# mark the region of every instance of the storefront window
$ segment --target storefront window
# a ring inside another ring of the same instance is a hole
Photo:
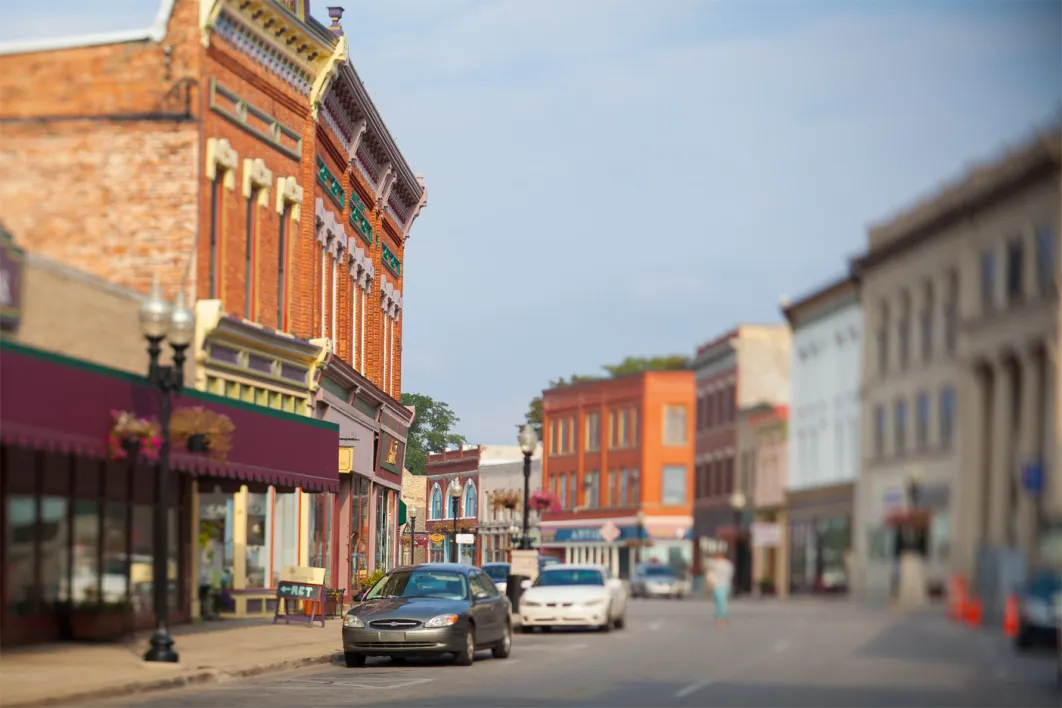
[[[40,546],[41,560],[41,577],[40,600],[47,605],[56,603],[60,598],[60,588],[66,579],[68,563],[67,546],[69,542],[69,527],[67,521],[68,500],[60,497],[42,497],[41,502]]]
[[[4,570],[7,589],[7,612],[15,616],[25,616],[33,613],[36,605],[34,539],[37,526],[37,513],[35,497],[26,495],[11,495],[8,499],[7,513],[6,554],[6,566]]]
[[[933,512],[930,531],[931,547],[931,558],[936,561],[941,562],[946,562],[949,556],[950,542],[950,513],[946,510],[937,510]]]
[[[131,598],[135,612],[147,613],[152,611],[153,554],[153,510],[151,506],[138,504],[133,506],[132,523],[132,559],[130,571]]]
[[[129,585],[128,581],[127,522],[128,505],[118,502],[109,502],[106,506],[103,535],[103,572],[102,589],[104,601],[110,603],[120,602],[128,597]],[[77,556],[77,542],[75,541],[75,553],[74,576],[78,575]],[[75,536],[77,533],[77,517],[75,517]],[[75,592],[77,591],[77,580],[74,584]]]
[[[98,564],[99,526],[99,505],[96,501],[76,500],[74,504],[74,513],[73,528],[74,532],[73,549],[73,568],[70,599],[76,604],[95,603],[99,600],[99,568]],[[121,575],[124,581],[125,569],[123,564]],[[104,596],[109,595],[108,590],[104,587]],[[124,556],[124,546],[122,552]]]
[[[309,521],[309,536],[311,540],[310,555],[310,566],[325,569],[326,584],[331,583],[331,524],[333,495],[329,493],[317,493],[311,495],[311,507],[312,511]]]
[[[269,493],[247,493],[246,520],[246,588],[263,588],[270,587],[267,577],[270,554],[270,536],[268,524],[269,516]]]
[[[273,509],[272,546],[273,570],[272,575],[273,587],[278,582],[281,570],[285,567],[299,565],[299,510],[300,496],[298,492],[285,493],[277,492],[274,499]]]
[[[388,552],[389,542],[393,539],[391,530],[389,528],[392,516],[390,508],[392,493],[387,489],[380,486],[377,490],[376,502],[375,553],[375,564],[374,569],[388,569],[390,560]]]
[[[199,501],[199,516],[200,522],[199,545],[200,550],[199,571],[199,585],[220,589],[232,587],[233,561],[231,554],[227,552],[230,547],[226,541],[231,538],[229,509],[231,500],[230,495],[220,493],[200,494]]]
[[[440,540],[430,540],[429,552],[430,554],[430,562],[437,563],[444,562],[447,560],[445,554],[444,542],[441,538]]]
[[[369,504],[370,485],[369,481],[361,477],[356,477],[353,482],[352,493],[352,514],[351,527],[353,536],[350,550],[351,556],[350,568],[351,576],[351,587],[356,588],[360,586],[362,581],[367,575],[367,557],[366,553],[369,530]]]

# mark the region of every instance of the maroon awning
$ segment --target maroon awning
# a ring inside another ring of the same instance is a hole
[[[0,347],[0,435],[4,442],[101,458],[106,456],[106,440],[112,421],[111,410],[131,411],[140,416],[156,417],[158,409],[158,392],[141,377],[4,341]],[[174,449],[171,459],[173,466],[195,476],[221,478],[317,491],[338,489],[338,426],[333,423],[272,410],[187,389],[174,402],[174,408],[197,405],[228,416],[234,425],[233,444],[224,462]]]

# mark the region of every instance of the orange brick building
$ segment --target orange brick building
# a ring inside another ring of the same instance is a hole
[[[549,389],[543,393],[543,486],[556,494],[562,508],[542,515],[542,552],[573,562],[603,563],[621,577],[628,577],[640,555],[642,561],[668,564],[684,575],[690,569],[693,493],[695,388],[693,374],[687,370],[645,373]]]
[[[335,489],[323,495],[250,483],[231,489],[200,485],[192,502],[215,505],[234,497],[234,515],[261,508],[272,537],[248,539],[249,530],[233,529],[234,543],[258,550],[230,560],[234,586],[253,600],[276,582],[276,571],[285,564],[325,567],[329,587],[346,588],[369,571],[395,563],[405,438],[414,413],[400,404],[405,243],[427,196],[422,179],[411,171],[348,59],[348,43],[339,23],[343,10],[333,9],[331,27],[311,18],[308,0],[161,0],[156,22],[146,30],[0,46],[0,175],[0,217],[26,248],[144,293],[157,276],[168,298],[181,289],[196,303],[195,382],[200,390],[284,413],[326,419],[340,426]]]

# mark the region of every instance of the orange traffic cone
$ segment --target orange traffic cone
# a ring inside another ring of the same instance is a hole
[[[1003,628],[1005,636],[1009,638],[1015,638],[1019,631],[1019,605],[1017,597],[1011,593],[1006,599],[1003,623]]]
[[[965,619],[967,624],[972,627],[977,627],[981,626],[983,613],[981,600],[977,598],[971,598],[966,605],[966,615]]]

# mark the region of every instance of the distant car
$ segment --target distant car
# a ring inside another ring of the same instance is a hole
[[[1051,569],[1041,569],[1032,574],[1019,593],[1020,612],[1018,632],[1015,638],[1015,646],[1020,652],[1038,645],[1052,645],[1058,642],[1060,619],[1055,610],[1054,603],[1056,595],[1062,592],[1062,571]]]
[[[671,568],[667,566],[654,564],[644,564],[637,567],[631,581],[631,596],[648,598],[653,597],[684,598],[690,593],[690,583],[681,577]]]
[[[524,592],[519,607],[521,631],[530,632],[535,626],[547,629],[566,626],[583,627],[594,627],[604,631],[624,628],[627,604],[626,589],[621,581],[610,576],[609,570],[603,566],[555,564],[542,570],[533,585]]]
[[[483,571],[489,576],[502,594],[506,594],[507,590],[507,579],[511,570],[511,564],[503,562],[492,562],[487,563],[482,566]]]
[[[511,651],[511,605],[486,573],[475,567],[459,564],[423,564],[397,568],[386,574],[344,617],[342,635],[345,663],[350,668],[364,666],[368,656],[388,656],[398,662],[408,657],[452,654],[457,665],[472,666],[476,651],[489,648],[495,658],[506,659]]]

